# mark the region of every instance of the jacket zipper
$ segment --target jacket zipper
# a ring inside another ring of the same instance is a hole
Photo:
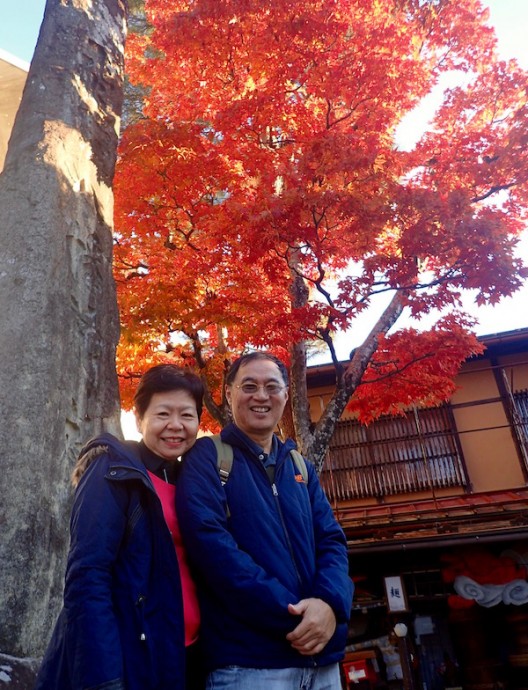
[[[293,547],[290,540],[289,533],[286,527],[285,522],[282,511],[280,506],[279,497],[278,491],[275,483],[272,481],[271,486],[272,490],[279,514],[281,522],[286,538],[290,554],[295,571],[300,584],[303,584],[294,555]],[[318,665],[313,655],[310,655],[310,658],[314,667],[317,667]]]
[[[298,568],[295,557],[289,534],[284,518],[282,510],[280,504],[278,491],[275,482],[272,482],[271,485],[272,491],[275,501],[280,518],[281,523],[285,535],[288,548],[298,581],[302,586],[303,581]]]
[[[145,595],[140,594],[136,602],[136,606],[138,607],[140,615],[140,627],[142,630],[139,636],[140,641],[146,641],[146,634],[144,631],[144,604],[146,599]]]

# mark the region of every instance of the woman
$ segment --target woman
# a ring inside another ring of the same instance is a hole
[[[40,670],[35,690],[189,690],[199,687],[200,668],[195,659],[199,617],[196,595],[180,540],[175,511],[175,482],[182,455],[195,443],[202,409],[203,387],[198,377],[175,366],[166,364],[153,367],[142,376],[134,398],[136,419],[142,442],[122,442],[107,433],[89,442],[82,451],[71,479],[76,489],[71,520],[71,541],[65,580],[64,605]]]

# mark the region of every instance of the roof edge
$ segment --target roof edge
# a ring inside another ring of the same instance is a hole
[[[0,60],[4,61],[21,70],[28,73],[30,67],[30,63],[19,58],[0,48]]]
[[[484,344],[487,348],[508,343],[512,343],[519,340],[528,339],[528,327],[491,334],[480,335],[476,338]],[[312,365],[308,364],[307,370],[309,374],[321,373],[331,371],[335,368],[331,361]],[[349,360],[340,360],[341,364],[346,365]]]

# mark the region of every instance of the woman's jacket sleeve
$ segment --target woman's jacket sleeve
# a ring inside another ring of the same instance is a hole
[[[112,603],[112,572],[125,532],[127,520],[124,488],[104,479],[109,464],[100,458],[90,466],[82,478],[75,494],[71,520],[71,543],[65,580],[64,611],[67,620],[68,638],[66,642],[71,667],[70,674],[76,688],[120,687],[123,677],[122,653],[120,637]]]

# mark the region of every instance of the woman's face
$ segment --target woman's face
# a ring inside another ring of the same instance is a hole
[[[141,420],[136,411],[136,422],[145,444],[152,452],[170,462],[175,461],[184,453],[191,448],[196,439],[199,425],[199,421],[195,402],[191,395],[185,390],[173,390],[154,394]]]

